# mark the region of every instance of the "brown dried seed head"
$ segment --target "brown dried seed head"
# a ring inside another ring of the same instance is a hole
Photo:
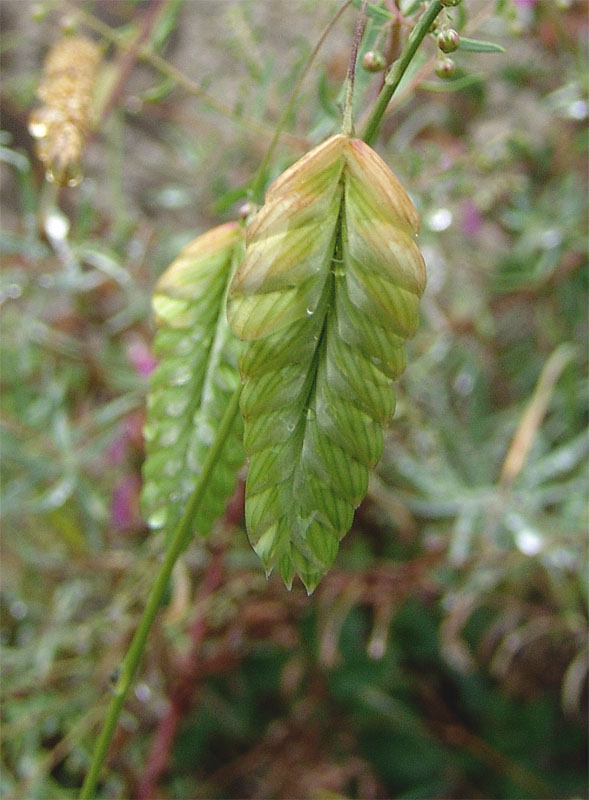
[[[32,136],[38,140],[37,153],[45,167],[48,180],[70,185],[76,185],[81,178],[80,163],[87,135],[90,130],[94,87],[98,68],[101,58],[100,50],[95,43],[84,37],[63,37],[50,51],[45,61],[43,75],[37,94],[43,105],[32,112],[29,119],[29,130]]]

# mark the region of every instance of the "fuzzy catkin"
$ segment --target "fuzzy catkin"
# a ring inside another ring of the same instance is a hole
[[[46,176],[49,181],[72,186],[81,181],[81,158],[91,124],[94,88],[101,55],[99,48],[94,42],[83,36],[63,37],[49,52],[45,61],[43,75],[37,94],[43,105],[32,112],[29,119],[29,131],[37,141],[37,153],[46,170]]]

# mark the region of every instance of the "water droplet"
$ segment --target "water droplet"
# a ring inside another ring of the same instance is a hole
[[[42,109],[38,109],[32,113],[29,119],[28,128],[29,133],[35,138],[39,139],[47,136],[48,128],[45,111]]]
[[[54,241],[61,241],[65,240],[69,232],[70,224],[66,216],[56,211],[51,211],[45,218],[44,226],[48,237]]]
[[[306,417],[308,421],[313,422],[316,418],[316,414],[315,409],[311,408],[308,408],[306,413]]]
[[[306,313],[307,317],[311,317],[314,315],[315,311],[315,310],[309,307],[306,308]]]
[[[160,508],[152,514],[149,517],[147,521],[149,527],[153,529],[158,529],[163,527],[166,521],[167,517],[167,510],[164,508]]]
[[[294,431],[296,426],[295,425],[295,424],[290,422],[286,424],[286,427],[288,432],[292,432]]]
[[[82,181],[84,176],[80,165],[76,164],[74,165],[70,165],[68,168],[65,181],[66,185],[71,188],[78,186]]]
[[[566,110],[567,115],[570,119],[579,120],[583,120],[589,116],[589,103],[582,99],[578,99],[569,104]]]
[[[148,701],[151,697],[151,690],[146,683],[142,682],[143,683],[138,684],[134,691],[136,696],[139,701],[144,703]]]
[[[543,549],[543,541],[541,536],[535,531],[529,528],[525,528],[519,531],[518,531],[515,537],[517,546],[524,555],[533,556],[537,555]]]
[[[446,208],[440,208],[430,212],[427,217],[427,223],[430,229],[434,231],[443,231],[450,227],[453,217],[452,212]]]

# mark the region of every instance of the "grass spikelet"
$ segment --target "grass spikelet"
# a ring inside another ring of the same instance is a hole
[[[61,185],[76,186],[82,179],[81,160],[91,123],[94,90],[98,68],[101,58],[100,50],[94,42],[83,36],[64,36],[49,52],[45,61],[42,79],[37,92],[42,105],[31,113],[29,120],[29,131],[37,141],[37,155],[45,167],[47,180]]]
[[[152,375],[148,400],[148,416],[144,431],[147,455],[143,471],[142,509],[151,528],[172,531],[183,511],[227,407],[240,380],[237,364],[241,345],[228,327],[224,301],[229,283],[243,252],[243,231],[240,224],[232,222],[214,228],[188,244],[161,277],[156,287],[153,304],[159,330],[153,348],[160,362]],[[237,472],[244,460],[241,419],[237,416],[223,454],[216,462],[206,500],[200,505],[193,526],[202,535],[206,534],[223,511],[235,485]]]
[[[236,335],[248,341],[239,365],[245,382],[241,404],[245,427],[244,443],[250,464],[246,492],[246,518],[249,538],[268,572],[278,565],[287,586],[297,573],[311,592],[336,557],[340,539],[351,527],[354,511],[366,493],[369,474],[382,454],[382,426],[390,422],[394,409],[393,381],[405,367],[404,341],[418,328],[418,300],[425,287],[425,265],[414,240],[418,229],[418,216],[404,189],[382,160],[365,142],[339,134],[328,139],[293,165],[269,189],[265,203],[248,230],[246,256],[233,281],[228,302],[228,318]]]

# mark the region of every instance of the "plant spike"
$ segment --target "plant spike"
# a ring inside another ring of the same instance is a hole
[[[379,156],[363,142],[339,133],[316,147],[283,173],[268,190],[266,201],[248,228],[245,257],[232,282],[228,300],[228,320],[235,334],[248,342],[239,364],[245,382],[240,404],[245,423],[244,444],[250,462],[246,490],[246,520],[249,538],[268,573],[277,565],[288,587],[297,573],[310,593],[336,558],[339,541],[351,526],[354,512],[366,493],[369,475],[382,452],[382,426],[390,422],[394,409],[393,381],[405,367],[404,341],[415,333],[418,322],[418,303],[425,286],[425,266],[414,239],[418,229],[418,215],[401,185]]]
[[[160,361],[151,378],[147,422],[144,429],[147,453],[143,474],[142,507],[150,528],[165,528],[170,535],[178,522],[200,472],[225,410],[240,380],[237,365],[241,344],[228,328],[225,312],[225,297],[229,283],[243,252],[243,228],[238,222],[229,222],[201,235],[186,247],[161,277],[154,293],[153,304],[157,322],[160,327],[154,342],[154,350]],[[244,459],[241,420],[237,417],[211,477],[210,490],[194,514],[194,528],[204,536],[222,513],[235,485],[236,474]]]

